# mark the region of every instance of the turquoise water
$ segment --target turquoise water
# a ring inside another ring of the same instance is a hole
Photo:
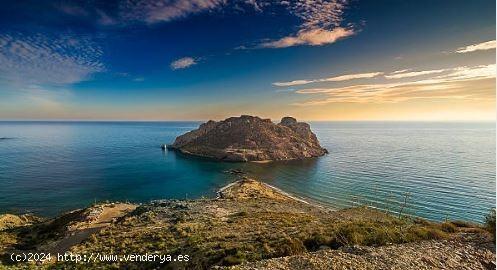
[[[103,200],[124,200],[140,202],[163,198],[193,198],[214,196],[217,189],[233,180],[233,176],[222,172],[231,168],[240,168],[270,184],[309,200],[336,207],[348,207],[358,204],[365,204],[392,211],[397,211],[407,195],[407,211],[411,214],[437,220],[448,218],[480,221],[495,203],[495,127],[493,123],[318,122],[311,124],[322,145],[330,151],[329,155],[313,160],[256,164],[219,163],[205,160],[188,158],[159,149],[161,144],[172,142],[176,136],[197,127],[199,123],[191,122],[0,122],[0,136],[8,139],[0,139],[0,212],[30,212],[48,216]]]

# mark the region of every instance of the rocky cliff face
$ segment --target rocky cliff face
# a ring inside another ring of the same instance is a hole
[[[327,150],[321,147],[315,134],[311,131],[310,127],[307,123],[297,122],[296,118],[288,117],[284,117],[279,124],[275,124],[269,119],[262,119],[258,117],[244,115],[240,117],[232,117],[219,122],[211,121],[201,124],[199,128],[177,137],[174,143],[167,148],[178,150],[183,153],[199,156],[212,158],[223,161],[243,162],[252,161],[287,160],[301,159],[321,156],[327,153]]]

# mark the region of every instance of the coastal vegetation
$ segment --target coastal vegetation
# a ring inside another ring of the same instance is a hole
[[[461,235],[475,235],[487,239],[489,234],[478,225],[464,222],[448,222],[439,223],[417,218],[393,215],[364,206],[338,210],[329,209],[301,201],[255,180],[243,179],[221,190],[217,199],[182,200],[163,200],[141,205],[120,216],[68,248],[72,252],[78,254],[144,254],[148,253],[169,254],[173,256],[188,255],[190,259],[186,262],[168,262],[167,267],[174,269],[204,269],[216,266],[228,266],[280,257],[296,255],[323,250],[339,250],[353,246],[368,246],[373,247],[388,246],[428,240],[435,241],[446,241],[457,238]],[[75,211],[51,220],[22,224],[0,231],[4,254],[22,250],[36,250],[41,251],[68,237],[68,228],[91,227],[93,220],[89,215],[96,212],[96,218],[111,205],[97,206]],[[97,262],[91,262],[92,267],[107,268],[115,268],[124,267],[140,269],[167,266],[158,262]],[[49,267],[78,267],[75,262],[53,262],[44,266]],[[5,265],[9,263],[4,255],[2,260]],[[95,211],[95,207],[101,207],[102,211]]]

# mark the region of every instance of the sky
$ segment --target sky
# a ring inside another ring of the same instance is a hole
[[[372,121],[495,121],[496,32],[495,1],[423,1],[296,0],[290,1],[246,0],[156,0],[6,1],[0,2],[0,120],[197,120],[220,119],[245,114],[255,115],[276,120],[287,114],[303,120]]]

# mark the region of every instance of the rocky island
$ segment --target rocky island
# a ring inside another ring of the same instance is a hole
[[[458,221],[432,222],[421,219],[395,215],[364,206],[338,210],[315,205],[293,197],[264,183],[248,178],[243,178],[219,190],[217,198],[192,200],[160,200],[138,205],[126,203],[104,203],[66,213],[52,219],[42,219],[29,216],[0,215],[0,269],[161,269],[318,269],[495,269],[495,245],[489,232],[481,225]],[[108,260],[97,259],[85,262],[63,261],[56,259],[57,253],[62,254],[69,251],[80,256],[105,255],[119,255],[168,254],[172,258],[182,257],[183,261],[142,261]],[[51,260],[42,263],[28,262],[13,262],[10,254],[25,254],[30,252],[52,254]]]
[[[264,119],[254,116],[243,115],[239,117],[231,117],[221,121],[211,121],[201,124],[199,128],[177,137],[173,144],[167,145],[167,149],[173,149],[185,154],[202,157],[211,158],[222,161],[236,162],[290,160],[318,157],[328,153],[320,144],[315,134],[311,130],[309,124],[300,122],[291,117],[285,117],[277,125],[269,119]]]

